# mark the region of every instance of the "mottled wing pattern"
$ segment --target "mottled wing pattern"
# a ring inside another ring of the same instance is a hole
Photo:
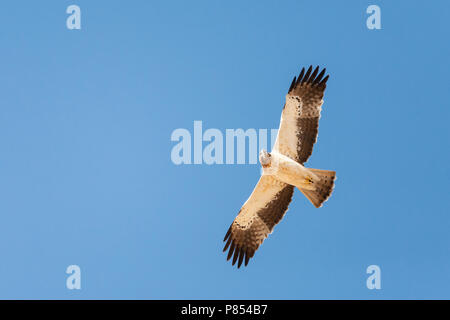
[[[223,251],[229,250],[227,258],[228,260],[233,256],[232,264],[234,265],[238,260],[238,269],[245,260],[245,267],[248,263],[249,259],[253,257],[255,252],[265,239],[273,230],[275,226],[283,217],[287,210],[293,194],[294,187],[286,184],[278,180],[271,176],[262,175],[251,195],[244,205],[226,233],[224,240],[226,243]]]
[[[311,154],[317,138],[319,121],[324,92],[326,87],[326,83],[329,77],[328,75],[324,77],[326,69],[323,69],[319,74],[319,66],[312,71],[312,65],[305,73],[305,67],[301,71],[297,79],[295,76],[286,96],[286,102],[282,114],[277,138],[274,147],[275,150],[293,159],[300,163],[305,163]]]

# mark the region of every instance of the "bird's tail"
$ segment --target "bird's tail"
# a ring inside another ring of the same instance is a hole
[[[317,208],[321,207],[324,202],[329,198],[333,190],[336,177],[336,171],[325,170],[313,169],[308,168],[313,174],[319,178],[318,180],[312,178],[311,185],[311,189],[299,188],[300,191],[310,200],[313,205]]]

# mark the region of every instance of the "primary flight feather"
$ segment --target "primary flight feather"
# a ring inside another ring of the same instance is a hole
[[[299,189],[316,208],[321,207],[331,194],[334,186],[335,176],[335,171],[305,168],[303,165],[310,156],[317,138],[319,122],[324,93],[329,75],[325,76],[325,68],[319,74],[319,66],[314,69],[310,66],[308,70],[302,69],[298,77],[294,77],[286,97],[286,101],[282,112],[278,134],[272,152],[261,150],[259,159],[263,168],[263,173],[249,198],[244,204],[224,237],[225,246],[223,251],[229,249],[227,259],[233,257],[232,264],[237,263],[238,269],[244,262],[246,266],[266,237],[272,232],[275,226],[283,217],[287,210],[292,198],[295,186]]]

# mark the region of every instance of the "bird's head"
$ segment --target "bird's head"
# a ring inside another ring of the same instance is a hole
[[[271,165],[272,157],[271,159],[271,154],[264,149],[263,148],[260,152],[259,158],[260,160],[261,165],[265,168],[265,167],[269,167]]]

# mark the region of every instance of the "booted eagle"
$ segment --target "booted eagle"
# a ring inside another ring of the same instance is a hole
[[[313,70],[311,65],[307,71],[303,68],[298,77],[294,77],[288,92],[282,114],[277,138],[272,152],[261,150],[259,158],[263,172],[251,195],[242,207],[227,232],[224,239],[225,245],[224,252],[229,248],[227,260],[233,257],[232,264],[238,263],[238,269],[244,261],[245,267],[258,248],[284,216],[291,201],[296,186],[317,209],[328,199],[333,190],[335,178],[335,171],[306,168],[303,165],[310,156],[318,133],[318,126],[325,88],[329,75],[324,77],[326,68],[319,73],[319,66]]]

